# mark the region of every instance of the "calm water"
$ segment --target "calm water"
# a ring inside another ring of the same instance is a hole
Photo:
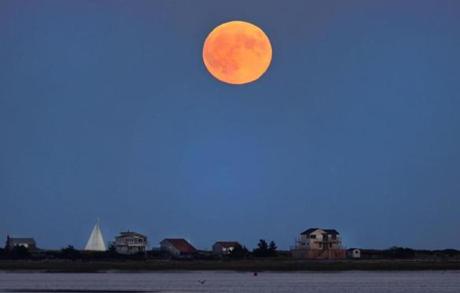
[[[258,277],[250,273],[224,272],[167,272],[145,273],[60,274],[28,273],[0,273],[0,292],[161,292],[313,292],[317,293],[348,292],[371,292],[375,293],[384,292],[418,293],[429,292],[445,293],[449,292],[460,292],[460,271],[449,271],[445,272],[349,272],[327,273],[308,272],[290,273],[259,273]]]

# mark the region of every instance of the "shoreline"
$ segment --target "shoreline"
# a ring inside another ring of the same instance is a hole
[[[118,261],[44,260],[0,260],[0,272],[31,272],[54,273],[105,273],[128,272],[144,272],[175,271],[179,272],[196,271],[224,271],[247,272],[262,272],[266,271],[281,272],[292,272],[311,271],[326,272],[355,271],[423,271],[460,270],[460,260],[352,260],[330,261],[295,260],[282,260],[271,259],[267,260],[243,260],[221,261],[174,260]]]

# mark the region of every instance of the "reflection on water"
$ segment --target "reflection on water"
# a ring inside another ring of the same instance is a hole
[[[424,271],[422,272],[340,272],[334,273],[312,272],[260,273],[256,276],[251,273],[225,272],[171,272],[135,273],[63,274],[27,273],[0,273],[0,292],[22,292],[29,293],[38,292],[71,293],[94,292],[101,293],[182,292],[296,292],[332,293],[339,292],[373,293],[386,292],[415,293],[434,292],[441,293],[460,292],[460,271],[435,272]]]

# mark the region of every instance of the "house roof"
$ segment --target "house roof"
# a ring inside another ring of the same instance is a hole
[[[340,234],[337,230],[333,229],[322,229],[325,231],[329,234],[335,235],[339,235]]]
[[[241,247],[241,244],[239,242],[233,241],[218,241],[214,244],[216,245],[217,244],[221,245],[221,246],[226,248],[233,247],[239,247],[237,246]]]
[[[350,252],[351,252],[355,250],[357,250],[361,251],[361,249],[359,248],[350,248],[346,250]]]
[[[136,232],[129,231],[125,231],[127,232],[120,232],[120,235],[115,238],[131,237],[135,237],[148,238],[144,235]]]
[[[301,235],[308,235],[317,230],[322,230],[326,232],[328,234],[334,235],[338,235],[340,234],[337,230],[333,229],[314,228],[310,228],[301,233]]]
[[[182,253],[186,254],[189,253],[195,253],[197,250],[188,242],[184,239],[174,239],[168,238],[161,241],[162,242],[168,242],[178,250]]]
[[[21,244],[36,245],[36,243],[34,239],[32,238],[16,238],[8,237],[7,241],[9,245],[16,245]]]

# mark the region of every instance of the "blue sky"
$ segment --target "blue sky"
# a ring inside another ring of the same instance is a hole
[[[456,1],[190,1],[50,1],[2,0],[0,9],[0,242],[10,235],[35,237],[42,248],[58,248],[70,244],[83,247],[98,216],[107,241],[120,231],[129,229],[147,234],[154,247],[164,237],[186,237],[200,248],[209,248],[215,240],[238,240],[252,248],[260,238],[276,241],[281,248],[289,248],[298,233],[310,227],[336,228],[342,233],[345,246],[385,248],[394,245],[422,248],[460,248],[460,234],[453,232],[460,221],[460,118],[458,111],[460,104],[460,3]],[[267,73],[258,81],[244,86],[233,86],[220,83],[209,75],[201,60],[202,45],[207,34],[217,25],[228,20],[245,20],[259,25],[270,38],[273,46],[273,61]]]

